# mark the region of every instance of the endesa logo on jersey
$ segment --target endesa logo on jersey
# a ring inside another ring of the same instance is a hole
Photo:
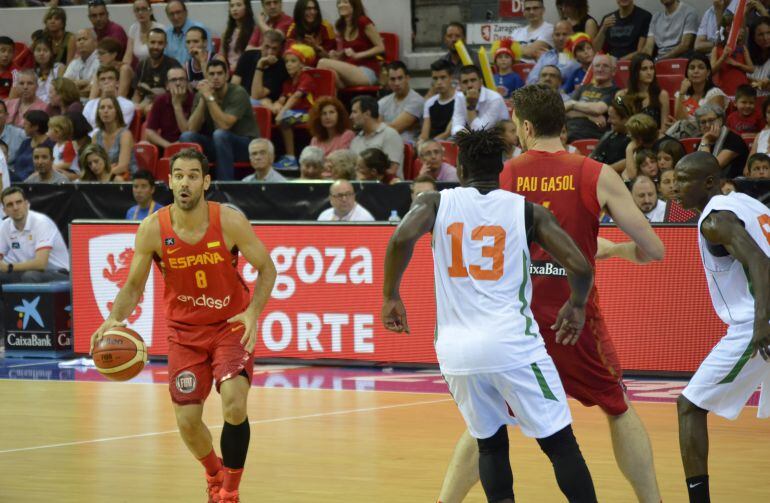
[[[202,294],[201,296],[195,297],[187,295],[181,295],[177,296],[177,301],[184,303],[189,303],[197,307],[205,307],[220,310],[226,307],[230,304],[231,299],[229,295],[223,299],[219,299]]]

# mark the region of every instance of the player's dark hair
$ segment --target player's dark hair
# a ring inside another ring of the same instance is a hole
[[[507,146],[500,132],[495,128],[488,129],[483,128],[476,130],[462,130],[453,137],[459,148],[458,159],[464,173],[464,178],[469,179],[497,179],[503,167],[502,156]]]
[[[189,148],[180,151],[173,155],[169,164],[171,174],[175,163],[178,159],[193,160],[197,160],[200,164],[204,176],[209,175],[209,162],[204,154],[195,149]]]
[[[521,122],[527,121],[532,124],[536,136],[548,138],[560,136],[565,123],[565,112],[564,103],[559,93],[542,84],[536,84],[523,87],[515,91],[512,96],[513,106],[516,115]]]
[[[0,201],[4,205],[5,198],[13,194],[17,193],[21,194],[23,199],[26,200],[26,195],[24,191],[21,187],[17,186],[10,186],[2,190],[0,194]]]
[[[132,180],[137,180],[139,179],[147,181],[151,187],[155,187],[155,177],[149,171],[145,170],[139,170],[133,175]]]

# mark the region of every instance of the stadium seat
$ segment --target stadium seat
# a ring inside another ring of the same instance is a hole
[[[156,171],[155,176],[156,180],[167,182],[169,178],[170,170],[170,159],[165,157],[160,159],[156,165]]]
[[[621,60],[617,62],[616,73],[614,79],[615,85],[620,88],[623,89],[627,88],[630,75],[630,62],[626,60]]]
[[[444,156],[443,161],[456,167],[457,165],[458,153],[458,147],[456,143],[449,141],[438,141],[444,149]]]
[[[684,77],[686,73],[687,62],[688,60],[684,58],[677,58],[673,59],[665,59],[657,61],[655,65],[656,74],[659,78],[662,75],[676,75],[680,77]]]
[[[221,38],[219,37],[212,37],[212,43],[214,51],[215,54],[219,53],[221,46]],[[231,70],[234,71],[234,70],[235,69]]]
[[[272,112],[268,107],[256,106],[253,109],[260,132],[261,137],[270,139],[272,134]]]
[[[384,32],[379,32],[385,47],[385,52],[382,63],[384,65],[399,59],[400,43],[398,35],[394,33]],[[376,96],[380,89],[378,85],[371,85],[367,86],[353,86],[344,88],[340,90],[341,94],[345,95],[348,99],[352,96],[366,94]]]
[[[316,92],[313,98],[317,98],[323,96],[336,96],[337,92],[336,81],[336,74],[332,71],[327,69],[310,68],[303,70],[303,73],[309,74],[313,78],[316,88]]]
[[[699,144],[701,140],[700,138],[684,138],[679,140],[682,145],[684,146],[685,150],[688,154],[696,151]]]
[[[665,89],[672,98],[676,92],[679,91],[683,77],[680,75],[657,75],[657,80],[659,85],[661,89]]]
[[[16,41],[14,44],[14,54],[12,62],[12,65],[19,69],[24,69],[33,68],[35,64],[34,57],[28,46],[22,42]]]
[[[196,143],[188,142],[177,142],[169,145],[165,150],[164,154],[164,158],[171,158],[175,154],[180,151],[189,148],[191,148],[203,153],[203,149],[200,144]]]
[[[741,135],[745,143],[749,149],[751,149],[755,140],[757,135],[752,133],[746,133]]]
[[[512,66],[512,71],[518,74],[522,81],[526,83],[528,77],[531,71],[535,64],[527,63],[517,63]]]
[[[129,128],[135,142],[140,142],[142,139],[142,128],[144,124],[144,119],[143,115],[140,110],[136,110]]]
[[[154,175],[156,174],[157,164],[159,156],[158,148],[154,145],[148,142],[139,142],[134,145],[134,152],[138,168],[148,171]]]
[[[571,143],[581,154],[585,156],[589,156],[593,151],[598,143],[598,139],[583,139],[581,140],[576,140]]]
[[[418,171],[415,171],[415,158],[414,147],[409,143],[404,143],[404,148],[403,165],[402,163],[404,178],[407,180],[412,180],[415,178]]]

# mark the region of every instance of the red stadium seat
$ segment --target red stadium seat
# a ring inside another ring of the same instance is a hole
[[[584,139],[582,140],[576,140],[571,143],[581,154],[588,157],[595,148],[598,143],[598,139]]]
[[[272,134],[272,112],[268,107],[256,106],[253,109],[260,132],[260,134],[263,138],[270,139]]]
[[[614,81],[616,86],[622,89],[628,88],[628,82],[630,75],[630,62],[626,60],[619,60],[617,63],[615,76]]]
[[[680,75],[657,75],[657,80],[659,85],[661,89],[665,89],[669,94],[672,98],[680,88],[683,77]]]
[[[156,167],[155,179],[161,181],[168,181],[170,172],[170,158],[166,157],[159,159]]]
[[[404,143],[404,151],[403,162],[402,166],[403,170],[404,178],[408,180],[412,180],[415,178],[418,171],[415,171],[415,154],[414,149],[412,145],[408,143]]]
[[[203,149],[200,144],[196,143],[188,142],[177,142],[169,145],[165,150],[164,154],[164,158],[171,158],[175,154],[180,151],[189,148],[191,148],[203,153]]]
[[[18,41],[14,43],[14,54],[12,62],[12,65],[19,69],[24,69],[33,68],[35,63],[33,54],[25,43]]]
[[[380,35],[383,40],[385,51],[384,58],[386,64],[400,59],[400,40],[397,34],[388,32],[380,32]]]
[[[219,37],[212,37],[212,43],[215,55],[216,54],[218,54],[220,50],[221,46],[221,38]],[[234,71],[234,68],[233,70],[230,71]]]
[[[745,143],[749,149],[751,149],[755,140],[757,135],[752,133],[751,134],[747,133],[741,135]]]
[[[459,152],[457,144],[453,142],[447,141],[438,141],[444,149],[444,154],[443,161],[453,166],[457,166],[457,161]]]
[[[303,73],[309,74],[313,78],[316,89],[315,98],[323,96],[336,96],[337,92],[336,81],[336,75],[332,70],[313,68],[303,69]]]
[[[148,171],[154,175],[156,174],[157,164],[159,156],[158,148],[154,145],[148,142],[139,142],[134,145],[134,152],[138,167]]]
[[[655,66],[656,73],[660,78],[660,75],[676,75],[683,78],[686,75],[687,59],[683,58],[676,58],[674,59],[667,59],[656,61]]]
[[[144,119],[143,115],[140,110],[136,110],[129,128],[136,143],[142,140],[142,127],[144,123]]]
[[[518,74],[522,81],[526,83],[528,77],[531,71],[535,64],[525,63],[517,63],[512,66],[512,71]]]
[[[684,146],[685,150],[688,154],[696,151],[701,140],[700,138],[684,138],[679,140],[682,145]]]

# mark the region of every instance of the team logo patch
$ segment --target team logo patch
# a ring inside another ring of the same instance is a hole
[[[193,392],[196,388],[197,382],[195,374],[190,371],[184,371],[176,376],[175,383],[177,390],[184,394],[188,394]]]
[[[172,237],[167,237],[169,238],[165,238],[164,242],[166,246],[174,246],[175,244],[175,239]]]
[[[16,242],[12,242],[12,248],[15,249],[20,249],[20,243]]]

